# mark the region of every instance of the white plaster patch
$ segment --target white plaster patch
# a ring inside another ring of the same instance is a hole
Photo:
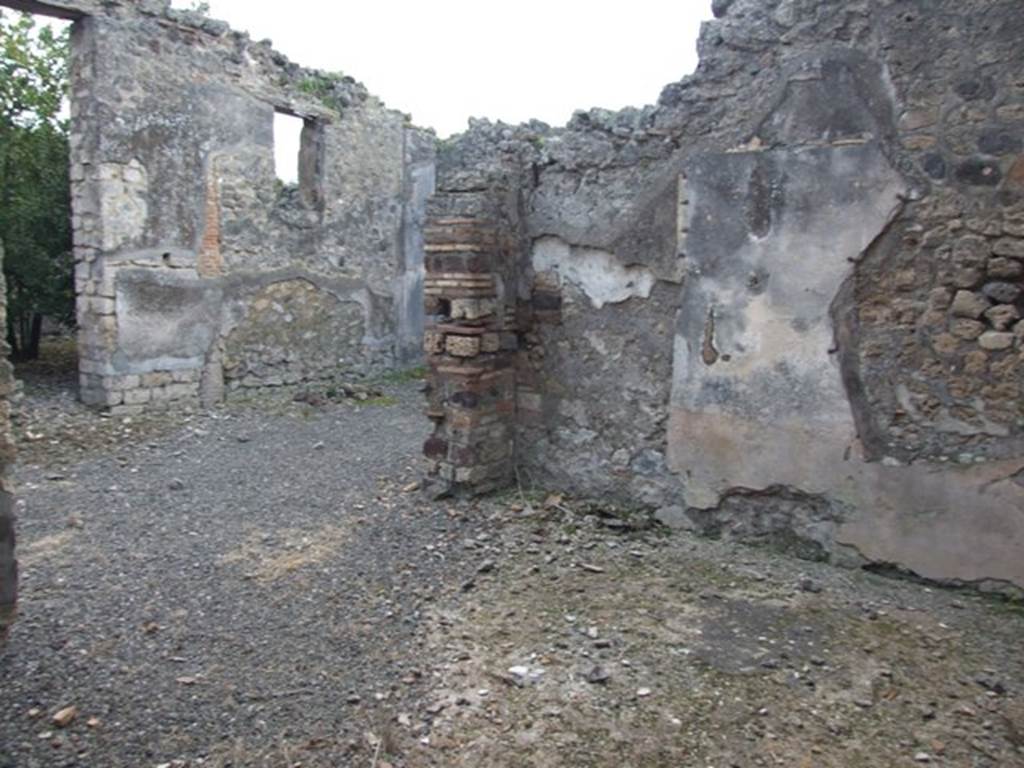
[[[589,343],[594,350],[603,356],[608,356],[608,349],[604,340],[601,335],[593,331],[586,331],[583,335],[585,340]]]
[[[127,164],[105,163],[99,165],[99,187],[102,227],[102,248],[106,251],[114,251],[131,244],[136,244],[144,232],[148,214],[148,175],[143,165],[138,160],[134,159]]]
[[[535,272],[551,272],[557,274],[561,281],[567,281],[579,287],[587,296],[594,307],[600,309],[606,304],[620,303],[634,297],[649,298],[656,279],[648,268],[636,266],[624,267],[613,254],[599,249],[571,245],[559,237],[547,236],[538,239],[533,243],[532,264]]]

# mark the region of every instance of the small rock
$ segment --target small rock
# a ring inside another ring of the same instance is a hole
[[[955,286],[959,288],[972,288],[982,281],[984,276],[981,270],[973,268],[965,268],[958,271],[952,278]]]
[[[599,666],[595,666],[586,673],[585,679],[588,683],[595,684],[605,684],[610,680],[611,676],[609,672],[603,667]]]
[[[508,668],[508,672],[512,677],[515,683],[520,686],[524,683],[538,683],[544,674],[544,670],[540,668],[533,668],[523,665],[517,665],[512,667]]]
[[[685,509],[681,506],[677,505],[672,505],[659,508],[655,513],[654,517],[657,522],[666,527],[673,530],[693,531],[696,527],[693,522],[686,513]]]
[[[974,157],[961,162],[957,167],[955,172],[957,180],[970,185],[996,187],[1002,179],[1002,172],[998,162],[984,157]]]
[[[496,563],[492,560],[487,560],[482,563],[477,569],[477,573],[482,574],[486,574],[494,571],[496,567]]]
[[[1013,283],[1003,282],[999,281],[986,284],[982,289],[984,294],[998,303],[1003,304],[1012,304],[1021,296],[1021,288]]]
[[[712,5],[712,12],[715,18],[721,18],[727,14],[729,8],[732,4],[734,0],[713,0]]]
[[[1009,332],[989,331],[981,335],[978,340],[979,345],[984,349],[991,351],[996,351],[1008,349],[1012,347],[1014,342],[1014,334]]]
[[[822,592],[823,588],[820,584],[809,578],[805,578],[800,581],[799,585],[800,591],[817,594]]]
[[[952,335],[958,338],[968,340],[975,340],[986,331],[986,326],[980,321],[964,318],[957,318],[950,325],[950,331]]]
[[[1006,304],[1001,304],[990,308],[984,313],[986,318],[992,324],[996,331],[1004,331],[1011,327],[1016,321],[1020,319],[1020,313],[1014,305]]]
[[[53,715],[52,719],[52,723],[59,728],[65,728],[70,725],[77,715],[78,711],[77,707],[73,705],[60,710]]]
[[[1004,238],[996,241],[992,249],[993,253],[998,256],[1003,256],[1015,259],[1024,259],[1024,238]]]
[[[419,490],[420,486],[419,481],[415,481],[406,485],[401,489],[403,493],[411,493]]]
[[[646,698],[651,696],[653,692],[650,688],[642,687],[638,688],[636,694],[638,698]]]
[[[967,290],[960,290],[955,294],[951,308],[953,316],[974,319],[980,318],[991,305],[989,300],[983,295]]]
[[[919,752],[914,755],[915,762],[924,763],[930,763],[932,759],[930,755],[923,752]]]
[[[1024,265],[1018,260],[1005,257],[996,257],[989,260],[987,267],[988,276],[999,279],[1014,279],[1024,275]]]
[[[169,490],[174,491],[180,491],[185,490],[186,486],[183,480],[176,478],[171,480],[168,484]]]
[[[976,682],[985,689],[998,695],[1002,695],[1006,693],[1006,686],[1001,682],[988,677],[983,676],[976,678]]]

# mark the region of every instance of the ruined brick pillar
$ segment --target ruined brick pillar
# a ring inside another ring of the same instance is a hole
[[[435,423],[434,432],[424,446],[424,454],[434,462],[433,472],[451,493],[484,493],[511,482],[514,477],[514,428],[515,390],[514,357],[516,338],[505,298],[503,272],[509,257],[508,239],[498,219],[483,212],[478,193],[440,193],[431,203],[425,234],[426,269],[425,300],[427,319],[424,341],[430,373],[428,415]]]

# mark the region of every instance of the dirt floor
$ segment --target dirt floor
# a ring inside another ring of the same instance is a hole
[[[363,384],[358,398],[280,390],[234,401],[213,412],[110,420],[75,405],[67,381],[52,372],[29,376],[16,428],[24,450],[15,474],[20,498],[21,617],[0,657],[0,766],[180,767],[479,766],[709,767],[784,766],[1024,766],[1024,608],[996,598],[938,589],[666,532],[637,517],[556,495],[515,491],[475,502],[429,500],[417,486],[426,427],[418,381],[410,376]]]

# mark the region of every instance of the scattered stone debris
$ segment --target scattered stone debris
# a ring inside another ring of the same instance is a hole
[[[59,728],[67,728],[78,715],[78,710],[76,706],[70,706],[57,711],[52,718],[52,723]]]
[[[305,386],[301,388],[295,394],[293,398],[295,402],[304,403],[317,407],[323,407],[329,403],[347,400],[353,400],[357,402],[365,402],[384,397],[384,393],[380,390],[366,385],[342,382],[315,387]]]
[[[32,515],[23,517],[23,614],[0,663],[0,687],[16,706],[0,710],[0,743],[11,745],[18,768],[63,764],[85,749],[95,764],[156,766],[373,765],[397,768],[518,768],[558,757],[558,765],[747,765],[776,764],[838,768],[895,754],[911,765],[919,752],[938,764],[1000,767],[1021,761],[1024,614],[1014,603],[947,591],[779,556],[771,552],[665,532],[642,515],[559,494],[508,493],[483,499],[430,501],[409,489],[421,468],[406,461],[424,437],[416,382],[380,388],[398,403],[391,409],[352,407],[342,401],[312,409],[283,392],[196,416],[150,439],[135,454],[100,450],[80,461],[18,466],[18,480],[32,490]],[[70,701],[80,713],[62,728],[47,718]],[[66,527],[71,499],[84,527]],[[166,493],[175,478],[187,483],[188,493]],[[260,721],[287,723],[287,732],[264,728]],[[232,717],[230,739],[220,724]]]

